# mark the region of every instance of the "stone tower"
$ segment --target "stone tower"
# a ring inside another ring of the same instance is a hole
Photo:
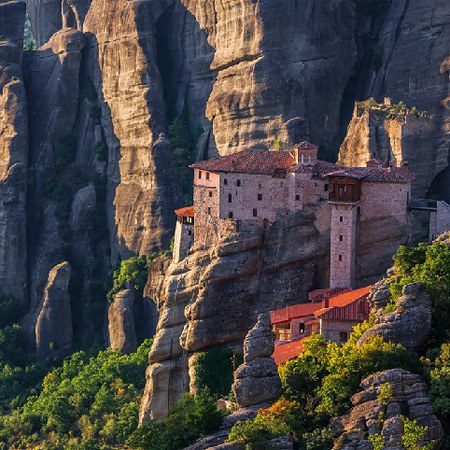
[[[330,289],[339,288],[354,288],[355,282],[356,236],[358,217],[358,207],[361,196],[361,179],[356,175],[352,174],[351,169],[339,172],[329,177],[330,187],[329,202],[331,206],[331,229],[330,252]]]
[[[194,207],[189,207],[176,210],[177,220],[174,238],[173,255],[173,261],[178,262],[185,258],[193,244],[194,240]]]

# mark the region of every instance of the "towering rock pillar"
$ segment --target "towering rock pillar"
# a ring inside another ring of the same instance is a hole
[[[359,180],[346,176],[338,176],[336,177],[330,177],[330,184],[331,188],[329,200],[331,207],[331,230],[330,253],[330,288],[347,288],[354,287],[355,279],[356,239],[356,232],[358,216],[358,207],[361,189]]]
[[[20,1],[0,1],[0,295],[12,295],[19,301],[23,301],[25,297],[27,249],[26,244],[26,198],[28,154],[28,133],[27,102],[21,67],[25,13],[25,4]]]

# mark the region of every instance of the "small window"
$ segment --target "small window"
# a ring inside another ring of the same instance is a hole
[[[206,179],[209,180],[210,178],[210,174],[208,171],[206,174]]]
[[[329,185],[326,183],[324,186],[324,191],[327,192],[328,192],[329,188]]]
[[[338,258],[341,263],[342,261],[342,255],[338,255],[340,256]]]
[[[340,216],[340,222],[343,222],[343,216]]]
[[[236,183],[236,184],[238,187],[241,186],[241,180],[237,180]]]
[[[258,194],[257,199],[258,197],[258,201],[262,201],[263,196],[261,195],[263,194]]]
[[[212,197],[213,195],[212,191],[209,191],[209,197]]]
[[[202,179],[202,171],[199,171],[198,176],[199,179]]]
[[[188,232],[189,237],[190,236],[192,235],[192,231],[190,229]]]
[[[280,187],[283,187],[284,185],[284,184],[282,181],[280,184]]]
[[[232,194],[228,194],[228,203],[232,203]]]
[[[314,186],[315,187],[317,187],[317,183],[315,181]]]
[[[262,185],[260,184],[258,184],[258,189],[261,189]]]
[[[233,212],[229,212],[228,216],[231,220],[233,217]]]
[[[299,330],[299,331],[301,334],[305,333],[306,329],[305,327],[305,323],[300,323]]]
[[[342,242],[343,240],[343,235],[340,235],[339,237],[339,241]]]
[[[208,214],[209,215],[211,215],[211,207],[209,207],[207,208]]]
[[[295,200],[298,201],[300,200],[300,195],[296,194],[298,195],[295,195]]]
[[[253,209],[253,217],[257,217],[258,213],[257,214],[257,209]]]
[[[347,332],[340,332],[340,341],[343,342],[343,343],[348,341],[348,336]]]
[[[228,183],[228,181],[225,177],[224,181],[224,185],[227,185]]]

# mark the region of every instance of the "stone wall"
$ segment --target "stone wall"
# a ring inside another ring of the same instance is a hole
[[[352,205],[342,204],[333,204],[331,214],[330,275],[330,288],[347,288],[355,286],[355,259],[356,237],[356,230],[358,215],[358,211],[356,207]]]
[[[192,224],[183,223],[178,220],[176,224],[174,239],[173,258],[174,262],[178,262],[184,258],[188,253],[189,249],[192,247],[194,240],[194,225]]]
[[[382,217],[394,217],[402,223],[407,223],[409,219],[410,215],[408,210],[411,188],[409,184],[393,183],[367,182],[363,182],[362,186],[360,206],[361,221],[367,221]]]
[[[431,240],[443,233],[450,230],[450,206],[446,202],[440,201],[442,202],[437,202],[437,212],[432,214],[430,218],[430,240]]]
[[[201,248],[210,246],[217,241],[218,235],[219,205],[219,189],[220,177],[216,174],[195,169],[194,174],[194,199],[195,211],[194,234],[195,246]],[[205,176],[209,173],[209,179]]]
[[[341,344],[347,340],[341,340],[341,333],[345,332],[348,339],[353,329],[353,327],[360,322],[354,321],[346,321],[324,320],[320,320],[320,333],[324,336],[326,340],[335,342]]]

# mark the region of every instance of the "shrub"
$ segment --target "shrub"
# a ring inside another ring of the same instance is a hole
[[[434,447],[434,443],[430,443],[426,445],[420,445],[421,441],[425,436],[429,427],[423,426],[423,427],[418,425],[416,420],[411,420],[407,417],[401,416],[404,426],[404,430],[402,440],[405,450],[416,450],[422,448],[428,450],[432,450]]]
[[[132,448],[144,450],[181,450],[202,436],[210,434],[216,431],[220,425],[223,417],[221,413],[217,411],[215,399],[207,390],[203,390],[197,397],[187,394],[171,409],[167,418],[162,421],[150,421],[135,431],[128,440],[127,444]]]
[[[127,287],[129,285],[137,291],[142,291],[146,283],[148,275],[148,266],[154,257],[153,255],[151,256],[139,256],[130,258],[122,261],[117,269],[113,271],[111,284],[113,284],[107,295],[109,301],[113,301],[116,294]]]
[[[378,400],[381,404],[388,405],[392,398],[393,394],[392,385],[388,382],[381,385],[379,394],[378,395]]]
[[[148,353],[151,345],[151,341],[145,341],[134,354],[124,355],[109,349],[100,352],[94,357],[90,357],[84,352],[79,352],[66,359],[61,367],[56,368],[45,376],[40,393],[29,398],[22,410],[16,410],[0,419],[0,428],[5,430],[6,440],[10,445],[12,441],[22,442],[34,435],[33,439],[38,440],[46,445],[56,441],[60,441],[60,448],[92,448],[85,443],[95,440],[104,448],[105,444],[117,447],[123,445],[128,437],[137,428],[140,395],[144,387]],[[26,436],[22,436],[21,430],[27,429]],[[18,445],[18,449],[26,447]]]
[[[221,345],[209,349],[200,355],[196,361],[195,370],[196,383],[200,389],[208,388],[213,395],[226,396],[230,391],[231,386],[233,382],[234,365],[236,367],[242,363],[242,356],[236,355],[225,345]]]

